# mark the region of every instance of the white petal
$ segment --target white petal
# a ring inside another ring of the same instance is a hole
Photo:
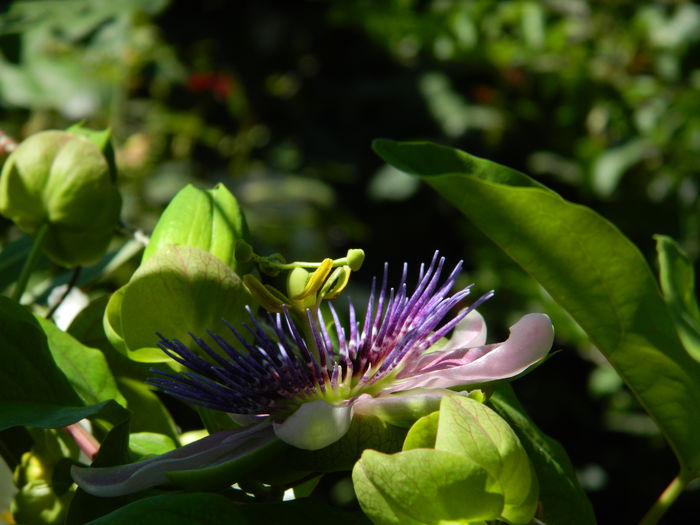
[[[352,404],[333,405],[321,400],[316,400],[302,405],[282,423],[273,423],[274,431],[278,438],[295,447],[308,450],[316,450],[326,447],[341,438],[349,429],[352,417]]]
[[[454,351],[455,359],[451,360],[445,355],[437,369],[433,366],[426,373],[416,369],[411,376],[401,380],[383,392],[392,392],[417,388],[445,388],[484,383],[516,376],[543,358],[551,348],[554,334],[550,318],[544,314],[527,314],[510,328],[510,337],[503,343],[469,349],[470,352]],[[482,356],[472,360],[469,353],[482,353]],[[459,365],[459,356],[464,358],[465,364]]]

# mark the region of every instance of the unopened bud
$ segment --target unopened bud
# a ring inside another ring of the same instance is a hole
[[[100,149],[88,138],[65,131],[44,131],[31,136],[20,144],[8,158],[0,176],[0,213],[10,219],[21,229],[31,235],[35,235],[43,225],[47,225],[48,229],[43,249],[47,256],[55,262],[65,266],[76,266],[94,262],[105,252],[118,222],[121,205],[121,198],[112,178],[109,163]]]

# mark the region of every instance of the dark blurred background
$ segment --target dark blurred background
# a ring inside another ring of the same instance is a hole
[[[430,140],[459,148],[527,172],[571,200],[590,206],[616,224],[654,265],[654,232],[675,237],[695,260],[700,250],[697,170],[700,165],[700,6],[685,1],[481,0],[384,0],[257,2],[151,0],[58,0],[50,2],[13,1],[0,10],[0,130],[18,140],[38,130],[64,127],[78,120],[113,129],[128,224],[149,232],[167,201],[187,182],[208,186],[223,181],[244,205],[258,253],[282,252],[290,259],[338,257],[349,247],[363,247],[368,259],[351,286],[359,295],[387,260],[397,273],[405,260],[414,268],[438,249],[451,261],[466,260],[465,282],[474,281],[478,292],[496,289],[498,294],[483,307],[495,341],[507,334],[507,326],[526,311],[546,311],[555,319],[560,353],[514,387],[537,424],[566,447],[602,523],[635,523],[677,472],[676,461],[656,429],[600,355],[546,293],[429,188],[383,164],[371,150],[371,139]],[[674,506],[664,523],[690,523],[697,514],[699,493],[692,487]]]

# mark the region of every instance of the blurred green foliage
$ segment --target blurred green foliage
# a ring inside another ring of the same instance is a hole
[[[652,259],[654,232],[673,236],[694,260],[700,253],[699,167],[700,163],[700,7],[691,1],[477,0],[366,0],[286,3],[164,0],[29,0],[9,2],[0,12],[0,130],[17,141],[40,129],[61,128],[84,118],[92,128],[112,127],[124,204],[123,220],[130,228],[150,231],[165,204],[188,182],[207,188],[220,180],[232,190],[244,208],[258,253],[282,252],[291,259],[315,259],[344,253],[349,246],[362,246],[369,256],[355,283],[378,272],[383,261],[416,263],[439,248],[449,259],[465,258],[469,277],[482,292],[494,287],[499,293],[482,310],[500,328],[525,311],[544,310],[553,316],[563,352],[517,389],[543,430],[565,442],[602,517],[629,521],[641,497],[651,501],[673,474],[674,462],[650,422],[574,324],[535,283],[472,228],[455,220],[457,214],[428,189],[382,163],[369,149],[372,138],[428,139],[457,147],[538,176],[569,199],[592,207],[614,222]],[[1,247],[18,236],[7,222],[0,222]],[[114,289],[126,283],[117,268],[110,281],[94,287]],[[683,499],[673,511],[682,516]]]

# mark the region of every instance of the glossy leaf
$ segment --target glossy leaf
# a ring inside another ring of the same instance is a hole
[[[675,322],[679,336],[689,354],[696,360],[700,362],[700,312],[695,293],[695,271],[692,263],[675,241],[669,237],[661,235],[656,236],[661,288]]]
[[[613,225],[589,208],[571,203],[517,171],[449,148],[428,143],[401,143],[379,139],[374,144],[375,151],[386,161],[408,173],[419,175],[465,215],[545,288],[558,303],[568,311],[613,365],[668,439],[687,475],[700,476],[700,441],[695,438],[700,432],[697,408],[700,404],[700,371],[698,365],[685,351],[678,338],[671,316],[650,270],[639,250]]]
[[[502,385],[488,401],[499,414],[507,420],[518,436],[532,463],[538,479],[540,490],[539,496],[543,521],[549,525],[591,525],[597,522],[590,502],[579,484],[573,467],[565,451],[561,445],[541,432],[528,417],[509,385]]]
[[[61,330],[51,322],[37,316],[37,320],[47,336],[49,348],[57,364],[67,377],[73,388],[85,403],[89,405],[112,399],[123,405],[127,403],[119,391],[115,380],[101,351],[82,344],[69,334]]]

